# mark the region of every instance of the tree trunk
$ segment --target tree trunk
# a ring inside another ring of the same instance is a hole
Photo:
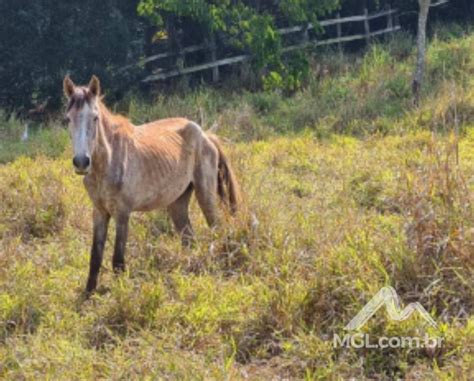
[[[418,20],[417,47],[417,59],[415,72],[412,85],[414,101],[415,105],[418,106],[420,101],[420,96],[421,88],[423,80],[425,63],[426,47],[426,29],[431,0],[418,0],[419,6],[420,8]]]

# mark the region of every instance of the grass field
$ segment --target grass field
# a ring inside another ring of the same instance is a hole
[[[133,215],[127,253],[128,273],[116,278],[111,269],[112,230],[109,235],[98,294],[86,301],[83,294],[88,268],[91,233],[91,206],[80,179],[73,174],[67,135],[55,120],[25,143],[18,142],[23,124],[14,118],[3,124],[0,150],[0,224],[0,377],[4,379],[49,379],[53,380],[118,379],[214,379],[218,380],[341,379],[474,380],[474,76],[474,34],[459,27],[441,27],[429,47],[427,82],[422,106],[416,110],[410,103],[410,81],[413,62],[412,41],[404,34],[384,45],[376,44],[362,57],[350,57],[327,53],[314,65],[313,76],[305,89],[289,98],[277,93],[231,93],[227,88],[199,90],[186,95],[161,96],[151,104],[132,97],[116,106],[137,122],[178,114],[192,118],[222,135],[245,194],[244,209],[235,219],[224,215],[224,225],[213,232],[207,228],[195,202],[192,206],[192,219],[199,239],[192,249],[182,249],[165,214],[158,212]],[[362,329],[374,337],[438,335],[444,338],[443,346],[425,349],[395,348],[378,349],[334,348],[333,334],[344,334],[343,328],[383,285],[395,287],[404,305],[418,300],[440,325],[438,329],[427,328],[419,316],[401,323],[390,321],[382,310]]]

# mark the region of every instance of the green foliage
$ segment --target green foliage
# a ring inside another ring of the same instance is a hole
[[[236,47],[248,51],[252,54],[254,68],[258,71],[264,69],[268,73],[263,75],[264,87],[268,89],[283,89],[289,91],[294,91],[301,87],[303,81],[307,74],[307,64],[305,59],[300,55],[287,60],[282,59],[281,42],[281,37],[277,32],[278,24],[298,24],[312,22],[316,24],[319,17],[337,9],[339,5],[339,0],[312,1],[287,0],[276,3],[269,1],[264,1],[257,4],[249,1],[239,1],[235,2],[204,0],[193,1],[171,0],[164,1],[158,0],[141,0],[137,10],[141,14],[147,16],[161,28],[165,27],[167,17],[171,16],[198,23],[207,35],[215,33],[222,38],[227,39]]]
[[[292,23],[312,23],[317,24],[317,17],[333,12],[339,4],[339,0],[324,0],[320,1],[308,0],[283,0],[279,2],[279,11]]]
[[[93,0],[60,2],[41,0],[31,2],[6,0],[0,2],[0,49],[2,53],[0,59],[0,105],[5,108],[23,108],[23,112],[49,99],[48,107],[52,110],[57,109],[61,100],[61,82],[64,75],[69,72],[78,82],[87,81],[93,73],[99,76],[107,87],[115,92],[122,90],[134,73],[116,75],[116,70],[125,64],[129,55],[140,55],[144,43],[136,44],[135,40],[141,37],[141,26],[136,13],[136,1],[120,0],[106,0],[98,2]]]

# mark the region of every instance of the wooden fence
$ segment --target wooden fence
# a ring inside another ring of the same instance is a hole
[[[337,44],[340,46],[344,43],[360,40],[365,40],[368,44],[372,38],[381,35],[395,32],[401,29],[399,21],[399,15],[398,10],[389,8],[370,15],[367,9],[360,15],[345,17],[341,17],[338,13],[336,18],[321,21],[318,26],[325,28],[329,26],[336,26],[336,31],[337,37],[322,39],[310,38],[309,31],[315,29],[314,25],[310,24],[302,26],[296,26],[279,29],[278,33],[283,36],[286,36],[299,33],[299,42],[292,44],[283,47],[282,51],[285,53],[306,48]],[[176,67],[169,70],[156,69],[141,82],[151,82],[202,71],[212,70],[212,80],[215,82],[219,81],[219,68],[228,65],[241,63],[251,59],[251,55],[245,54],[230,57],[218,58],[218,50],[214,39],[208,42],[183,48],[178,52],[165,52],[150,56],[140,61],[140,65],[155,63],[166,58],[175,57],[180,57],[180,63]],[[206,56],[210,58],[210,61],[205,63],[187,67],[184,65],[186,55],[202,51],[207,52]],[[350,35],[343,35],[341,26],[348,23],[363,23],[363,33],[359,33]],[[382,19],[386,18],[385,27],[375,30],[371,30],[371,21],[377,19]],[[434,7],[445,4],[450,0],[440,0],[430,5]],[[130,68],[129,66],[122,69]]]

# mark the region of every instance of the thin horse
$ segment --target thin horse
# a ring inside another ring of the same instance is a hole
[[[77,87],[67,75],[63,83],[65,95],[68,99],[66,115],[69,125],[74,150],[73,163],[76,173],[84,176],[84,184],[93,203],[93,239],[90,263],[90,271],[86,288],[88,294],[96,288],[103,255],[109,221],[112,216],[116,223],[116,235],[113,259],[113,268],[116,273],[125,270],[124,256],[128,232],[128,225],[131,211],[147,211],[159,208],[167,209],[177,231],[181,236],[184,245],[188,245],[194,236],[188,213],[188,207],[193,190],[209,226],[213,226],[218,222],[217,195],[227,204],[232,212],[236,212],[239,202],[239,187],[229,163],[216,136],[206,133],[195,123],[183,118],[164,119],[136,127],[125,117],[112,114],[101,101],[100,82],[94,75],[87,87]]]

